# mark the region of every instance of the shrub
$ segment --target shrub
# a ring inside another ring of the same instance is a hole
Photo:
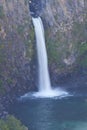
[[[22,123],[13,116],[6,116],[8,117],[4,120],[1,119],[0,122],[0,130],[29,130],[23,125],[22,124]]]

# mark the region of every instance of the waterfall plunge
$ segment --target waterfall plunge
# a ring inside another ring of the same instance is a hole
[[[48,65],[47,55],[45,43],[44,29],[42,21],[40,17],[37,18],[32,18],[33,23],[34,25],[36,38],[37,52],[38,56],[39,72],[39,88],[38,86],[39,91],[34,94],[34,96],[39,97],[51,97],[65,95],[69,93],[66,92],[61,90],[55,89],[55,90],[51,88],[50,77],[49,78]]]
[[[44,35],[44,31],[42,22],[40,18],[32,18],[35,29],[36,39],[37,51],[38,57],[39,71],[39,90],[40,92],[44,92],[45,91],[46,92],[50,90],[51,90],[51,85],[49,76],[48,67],[47,55],[45,43]]]

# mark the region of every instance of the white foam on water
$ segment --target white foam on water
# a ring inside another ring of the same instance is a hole
[[[46,98],[59,97],[63,97],[68,96],[68,92],[62,90],[54,89],[53,90],[47,91],[42,91],[33,93],[34,98],[35,97],[42,98]]]

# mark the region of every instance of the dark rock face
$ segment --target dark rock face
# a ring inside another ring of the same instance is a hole
[[[41,12],[42,14],[44,7],[45,9],[46,4],[46,0],[42,1],[43,0],[30,0],[29,3],[29,7],[30,13],[32,17],[37,17],[41,16]]]
[[[31,0],[33,1],[29,1],[29,5],[30,9],[29,7],[31,16],[36,17],[38,17],[41,11],[41,4],[40,0],[35,1],[37,0],[35,0]]]

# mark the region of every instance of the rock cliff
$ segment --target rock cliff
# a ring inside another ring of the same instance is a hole
[[[36,49],[35,44],[34,31],[31,18],[28,4],[34,1],[34,0],[29,1],[27,0],[0,0],[0,94],[1,96],[6,94],[7,92],[7,96],[14,94],[18,94],[18,95],[30,90],[31,89],[35,89],[37,85],[36,79],[37,71]],[[49,62],[49,66],[51,77],[53,80],[55,78],[52,78],[58,75],[64,75],[72,72],[76,70],[78,70],[78,68],[86,68],[87,66],[87,0],[37,0],[40,2],[39,5],[39,9],[37,9],[38,15],[40,15],[43,21],[45,30],[46,42],[48,56]],[[56,82],[57,78],[53,81]]]
[[[33,75],[35,67],[33,61],[35,51],[34,42],[34,33],[29,12],[27,1],[21,0],[23,1],[17,0],[18,1],[12,0],[1,0],[0,3],[0,69],[0,85],[3,92],[4,94],[4,91],[10,91],[8,87],[13,88],[20,92],[21,91],[20,89],[27,89],[24,87],[26,86],[30,88],[31,88],[32,81],[34,83],[33,79]],[[3,85],[4,87],[4,88],[2,87]],[[19,87],[17,87],[18,85]]]
[[[47,24],[45,24],[46,30],[45,28],[46,36],[46,40],[48,52],[49,62],[51,69],[53,68],[57,73],[61,73],[61,71],[66,71],[77,66],[84,67],[86,67],[87,63],[87,59],[86,55],[87,49],[87,1],[85,0],[74,0],[76,1],[70,0],[46,0],[46,5],[44,9],[43,10],[42,17],[45,23]],[[55,67],[57,69],[54,69]]]

